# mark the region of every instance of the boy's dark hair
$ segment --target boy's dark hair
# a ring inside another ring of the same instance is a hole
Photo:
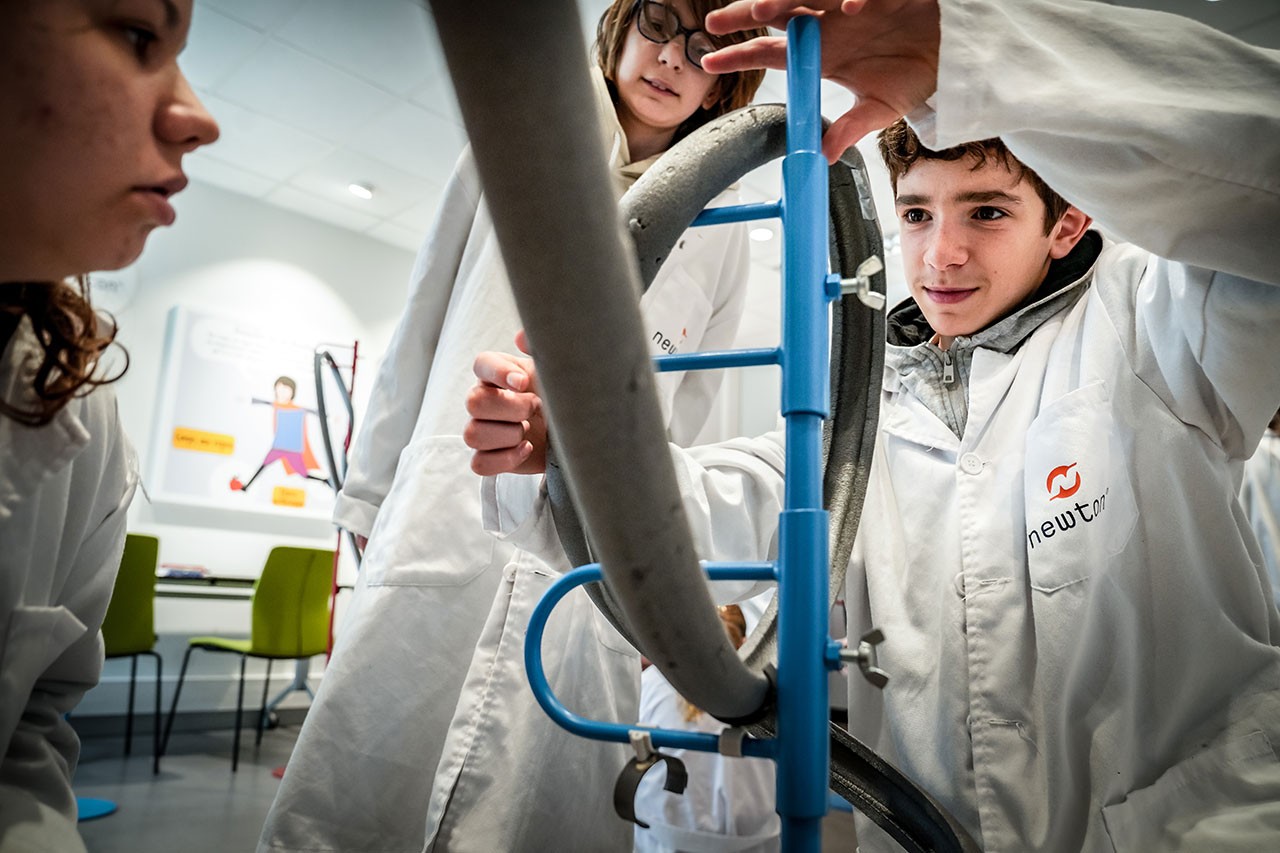
[[[973,170],[981,169],[989,160],[999,163],[1020,179],[1026,179],[1045,205],[1045,233],[1048,234],[1069,208],[1069,203],[1048,186],[1036,173],[1016,158],[998,138],[971,142],[939,151],[934,151],[925,147],[904,119],[901,118],[881,131],[878,137],[878,148],[890,175],[891,184],[896,193],[898,180],[919,160],[938,160],[952,162],[968,157],[973,161]]]
[[[614,0],[598,21],[594,48],[596,60],[610,86],[610,90],[616,101],[617,94],[613,83],[620,60],[623,44],[640,7],[640,0]],[[710,108],[698,110],[677,129],[673,142],[678,141],[710,120],[749,104],[763,80],[765,73],[761,68],[718,75],[718,99]],[[718,47],[739,43],[755,37],[767,35],[767,29],[757,28],[720,36],[712,36],[713,43]],[[698,21],[703,21],[709,12],[727,5],[728,0],[688,0],[689,9]]]

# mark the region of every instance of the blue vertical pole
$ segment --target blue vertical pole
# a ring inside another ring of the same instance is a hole
[[[827,635],[828,523],[822,500],[822,424],[829,411],[827,302],[823,285],[828,262],[827,163],[821,152],[820,75],[820,38],[818,20],[808,16],[795,18],[788,24],[788,85],[787,154],[783,162],[784,288],[782,412],[786,420],[786,503],[780,522],[780,622],[779,627],[777,804],[782,823],[782,849],[788,853],[820,851],[822,817],[826,814],[829,764],[827,679],[823,656]]]

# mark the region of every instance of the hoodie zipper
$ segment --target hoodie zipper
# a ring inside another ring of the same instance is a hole
[[[954,365],[950,350],[941,350],[943,365],[942,383],[948,386],[954,383],[955,379]]]

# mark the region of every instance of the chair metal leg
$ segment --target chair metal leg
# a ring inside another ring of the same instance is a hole
[[[179,679],[177,683],[160,745],[159,755],[165,754],[170,735],[181,690],[183,685],[190,656],[195,647],[188,646],[183,659]]]
[[[233,744],[232,771],[236,772],[238,768],[238,757],[240,740],[245,673],[245,668],[248,656],[242,654],[240,664],[240,676],[239,680]]]
[[[145,653],[155,658],[156,667],[155,690],[154,702],[155,706],[153,726],[153,775],[158,774],[161,754],[161,702],[162,680],[162,659],[158,652],[153,650]]]
[[[260,747],[267,720],[267,701],[272,665],[272,658],[267,658],[267,665],[262,697],[262,705],[258,715],[258,720],[255,747]]]
[[[130,655],[131,663],[131,674],[127,710],[124,754],[128,757],[131,753],[131,745],[133,725],[135,692],[138,660],[138,654]]]

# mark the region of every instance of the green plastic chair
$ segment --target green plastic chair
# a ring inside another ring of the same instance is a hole
[[[107,659],[126,657],[132,658],[125,740],[125,755],[131,754],[136,681],[139,655],[149,655],[155,659],[155,707],[153,727],[153,774],[159,773],[162,670],[162,658],[155,650],[154,612],[156,573],[159,543],[157,537],[128,533],[111,600],[101,628]]]
[[[267,659],[267,672],[264,680],[262,709],[258,716],[256,744],[261,744],[272,661],[279,659],[301,659],[327,652],[334,550],[281,546],[271,551],[253,591],[251,635],[248,640],[210,636],[190,638],[166,723],[160,753],[165,753],[191,653],[196,649],[240,654],[240,674],[236,713],[232,765],[232,772],[237,771],[246,661],[249,656]]]

